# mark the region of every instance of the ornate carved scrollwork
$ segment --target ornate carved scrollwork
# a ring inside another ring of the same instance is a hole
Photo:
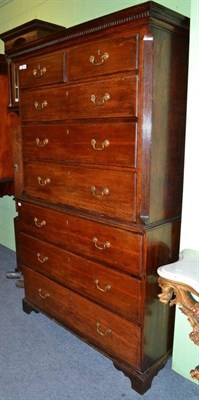
[[[199,382],[199,364],[195,369],[190,371],[190,374],[193,379],[197,379]]]
[[[194,344],[199,346],[199,304],[192,295],[199,295],[194,289],[187,285],[182,283],[178,282],[171,281],[161,277],[159,277],[158,282],[163,292],[158,295],[159,299],[162,303],[168,303],[171,305],[175,304],[180,307],[181,312],[187,316],[188,320],[191,325],[193,329],[191,333],[190,332],[189,337],[193,342]],[[199,380],[199,365],[195,369],[190,371],[190,375],[194,378]]]
[[[174,304],[178,305],[180,309],[188,318],[188,320],[191,325],[193,329],[189,336],[192,341],[197,345],[199,345],[199,303],[195,300],[191,294],[198,296],[198,293],[192,288],[185,284],[168,280],[161,277],[158,279],[159,285],[162,289],[162,293],[158,295],[160,301],[164,303],[169,303],[171,307]]]

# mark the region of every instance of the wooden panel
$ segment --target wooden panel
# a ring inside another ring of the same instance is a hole
[[[33,160],[58,160],[66,162],[73,161],[88,163],[136,167],[137,159],[137,127],[135,123],[112,123],[107,123],[77,124],[24,126],[22,127],[23,143],[23,151],[24,159]]]
[[[64,82],[66,80],[65,75],[65,52],[57,52],[47,56],[42,56],[38,58],[29,59],[22,63],[17,64],[16,67],[18,69],[19,77],[19,84],[21,89],[25,88],[38,87],[36,86],[46,85],[54,83]]]
[[[60,203],[65,204],[97,213],[101,215],[105,215],[132,222],[136,222],[136,172],[108,171],[104,169],[88,168],[77,166],[33,162],[24,164],[25,189],[25,194],[31,197],[39,198],[54,203]]]
[[[141,321],[141,282],[137,279],[135,279],[78,256],[28,235],[20,234],[20,243],[21,261],[23,265],[30,267],[49,278],[90,298],[105,305],[111,309],[130,319]]]
[[[98,40],[93,43],[89,43],[83,46],[79,46],[70,48],[67,55],[68,75],[68,79],[71,80],[79,79],[96,76],[104,74],[113,73],[120,71],[125,71],[136,69],[138,68],[138,35],[133,35],[128,38],[119,38],[115,39],[111,37],[106,40]]]
[[[35,90],[31,90],[27,92],[22,91],[20,95],[20,110],[22,120],[27,121],[61,120],[71,118],[75,119],[80,118],[116,117],[137,116],[137,76],[126,76],[122,78],[116,78],[76,85],[66,85],[62,87]]]
[[[144,337],[144,354],[143,365],[146,370],[151,363],[151,358],[156,359],[161,358],[166,353],[168,348],[172,349],[173,343],[173,334],[174,326],[175,308],[157,301],[156,300],[161,291],[160,287],[158,285],[158,277],[157,270],[160,266],[173,263],[179,260],[180,227],[181,221],[177,219],[176,221],[165,223],[148,230],[146,234],[147,240],[147,265],[146,288],[146,299],[144,313],[145,324]],[[164,333],[163,335],[159,335],[161,328]],[[155,318],[148,318],[149,315],[153,315]],[[151,349],[153,349],[153,357],[152,354]],[[150,335],[152,331],[154,335]]]
[[[14,171],[14,188],[15,196],[16,198],[22,194],[24,188],[23,169],[22,147],[22,139],[21,128],[19,119],[18,115],[13,113],[15,123],[15,127],[13,127],[13,133],[12,131],[13,137],[13,161],[15,166]]]
[[[28,269],[24,268],[25,291],[26,299],[54,318],[70,327],[101,347],[102,349],[136,367],[139,367],[141,333],[140,328],[134,324],[126,320],[86,299],[59,285],[35,272]]]
[[[153,86],[155,94],[155,101],[153,101],[153,143],[151,159],[150,190],[150,201],[149,208],[150,222],[161,220],[171,219],[181,214],[182,210],[183,174],[186,119],[186,109],[187,99],[186,94],[187,90],[188,48],[188,40],[184,39],[182,45],[182,38],[164,31],[161,32],[157,29],[152,29],[157,38],[154,44],[154,52],[155,56],[154,67],[154,79]],[[145,191],[145,182],[143,182],[143,191]],[[157,186],[158,188],[158,197],[157,194]],[[158,134],[161,130],[161,135]],[[145,148],[148,151],[147,145]]]
[[[35,236],[41,239],[64,246],[64,248],[77,254],[84,255],[96,261],[104,262],[112,267],[126,272],[132,274],[141,275],[143,268],[143,235],[138,233],[133,233],[127,230],[117,228],[77,216],[22,202],[18,202],[19,222],[21,231]],[[97,238],[97,243],[95,243],[94,238]],[[109,242],[110,246],[105,245]],[[102,246],[102,250],[98,248]]]

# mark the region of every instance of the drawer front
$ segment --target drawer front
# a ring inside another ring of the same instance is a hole
[[[129,231],[117,228],[67,213],[64,213],[38,206],[22,202],[18,202],[19,216],[19,228],[22,232],[33,235],[43,240],[60,245],[66,249],[77,254],[86,256],[93,260],[105,263],[113,268],[121,270],[130,274],[142,275],[143,251],[143,236]]]
[[[141,340],[141,332],[138,326],[122,318],[98,305],[86,299],[31,270],[24,268],[25,295],[27,300],[50,316],[56,319],[81,334],[86,338],[103,349],[103,351],[107,352],[136,367],[139,367],[140,350]]]
[[[102,304],[128,318],[140,322],[141,318],[141,282],[138,280],[125,275],[108,268],[106,268],[101,265],[78,256],[52,245],[25,234],[20,234],[20,256],[22,264],[29,267],[53,280],[86,296]]]
[[[25,187],[25,194],[29,196],[42,199],[52,203],[60,203],[94,212],[103,215],[132,222],[136,221],[136,172],[127,172],[113,171],[102,169],[89,168],[46,163],[32,163],[25,163],[24,167]]]
[[[40,90],[22,91],[20,95],[20,111],[22,120],[29,121],[61,120],[66,119],[109,117],[120,117],[137,116],[137,76],[129,76],[129,77],[110,79],[83,84],[49,88],[41,88]]]
[[[19,85],[21,89],[34,87],[56,83],[60,83],[66,81],[66,69],[65,62],[66,57],[65,53],[61,52],[57,52],[48,56],[44,56],[39,58],[26,60],[26,62],[22,64],[17,65],[19,73]]]
[[[129,38],[121,38],[96,41],[90,44],[88,43],[84,46],[77,46],[69,49],[67,56],[67,72],[68,80],[73,80],[92,77],[104,74],[114,73],[122,71],[128,71],[138,69],[138,35],[133,35]]]
[[[25,160],[57,160],[65,162],[78,162],[135,167],[137,162],[137,128],[136,123],[106,123],[104,124],[97,123],[93,124],[77,124],[26,126],[22,126],[23,148],[23,155]]]

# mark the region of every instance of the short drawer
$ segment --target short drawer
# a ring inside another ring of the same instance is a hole
[[[90,168],[77,166],[46,163],[29,162],[24,164],[25,194],[28,196],[45,200],[52,203],[64,204],[81,209],[87,210],[102,215],[132,222],[136,222],[136,183],[137,175],[135,171],[126,172],[120,171],[113,171],[104,169]]]
[[[120,273],[112,269],[107,268],[99,264],[66,251],[60,248],[43,241],[39,240],[32,236],[21,233],[19,242],[20,244],[20,258],[21,264],[29,267],[51,279],[95,301],[104,305],[129,319],[141,322],[141,283],[139,280]]]
[[[59,52],[48,55],[42,57],[29,59],[24,62],[17,65],[19,73],[19,83],[20,89],[27,88],[31,88],[39,86],[52,84],[55,83],[60,83],[66,81],[66,56],[65,52]]]
[[[20,98],[20,112],[22,120],[27,121],[61,120],[68,119],[110,117],[124,117],[133,116],[137,117],[137,76],[127,76],[118,78],[101,80],[84,84],[72,85],[65,85],[60,87],[42,88],[38,90],[21,91]]]
[[[112,355],[138,368],[139,366],[141,339],[141,329],[136,325],[128,321],[75,293],[50,280],[27,268],[23,268],[25,287],[25,298],[39,309],[76,332],[82,335],[93,344],[99,346],[104,352]]]
[[[50,125],[22,126],[23,148],[23,157],[27,160],[57,160],[65,162],[79,162],[109,165],[136,167],[137,161],[137,127],[136,123],[121,123],[98,123]]]
[[[67,250],[87,257],[98,262],[105,263],[113,268],[132,274],[140,276],[143,272],[143,253],[144,239],[142,234],[118,228],[82,217],[67,213],[65,213],[23,202],[18,202],[19,218],[19,227],[20,231],[37,237],[43,240],[62,246]]]
[[[138,35],[133,35],[128,38],[114,38],[112,37],[105,40],[98,40],[92,43],[88,43],[83,46],[78,46],[70,48],[67,55],[67,72],[68,80],[75,80],[97,76],[105,74],[134,70],[138,68]]]

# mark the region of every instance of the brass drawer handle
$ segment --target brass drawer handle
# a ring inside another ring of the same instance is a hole
[[[43,257],[42,259],[40,253],[37,253],[37,258],[40,263],[44,263],[48,261],[48,257]]]
[[[99,283],[100,283],[98,279],[97,278],[94,282],[97,288],[98,289],[103,292],[105,292],[111,289],[111,285],[107,284],[107,286],[106,284],[104,288],[101,288],[99,285]]]
[[[96,106],[100,106],[104,104],[106,101],[110,100],[110,95],[111,94],[107,93],[105,95],[100,98],[95,96],[94,94],[92,95],[91,96],[91,100]]]
[[[101,193],[102,194],[97,194],[96,191],[97,190],[95,186],[91,186],[91,191],[94,197],[99,198],[100,198],[105,195],[108,195],[109,194],[109,190],[108,188],[104,188]]]
[[[45,294],[42,294],[42,289],[40,288],[38,289],[39,295],[40,297],[44,299],[47,299],[45,298],[50,297],[50,294],[46,292]]]
[[[40,186],[45,186],[49,184],[50,182],[50,178],[43,179],[40,177],[37,178],[37,179]]]
[[[34,77],[38,78],[43,76],[46,72],[47,68],[46,70],[46,67],[41,68],[41,67],[42,66],[38,65],[39,66],[32,71]]]
[[[46,108],[48,104],[46,100],[45,99],[42,103],[38,103],[37,101],[34,102],[34,106],[37,111],[41,111],[41,110],[45,109],[45,106]]]
[[[42,141],[38,138],[37,137],[35,141],[38,147],[44,147],[47,143],[48,145],[49,140],[46,138]]]
[[[35,225],[40,228],[46,225],[46,221],[44,220],[43,220],[40,222],[35,216],[34,221]]]
[[[103,245],[102,247],[97,244],[98,243],[98,239],[95,237],[93,237],[93,242],[96,248],[100,250],[105,250],[106,248],[110,248],[111,245],[110,242],[106,241]]]
[[[99,66],[103,64],[107,59],[108,61],[109,55],[106,51],[102,56],[101,54],[101,57],[100,57],[99,58],[99,62],[95,57],[96,56],[91,55],[89,59],[90,63],[95,66]],[[99,51],[98,49],[98,57],[99,55],[100,56],[100,49]]]
[[[101,147],[96,147],[96,143],[97,143],[95,139],[92,139],[91,142],[91,144],[94,150],[100,151],[104,149],[109,146],[110,142],[107,140],[106,139],[103,143],[102,141]]]
[[[110,335],[112,333],[111,329],[106,329],[103,333],[100,329],[100,323],[98,322],[97,321],[96,326],[97,331],[100,335],[105,336]]]

